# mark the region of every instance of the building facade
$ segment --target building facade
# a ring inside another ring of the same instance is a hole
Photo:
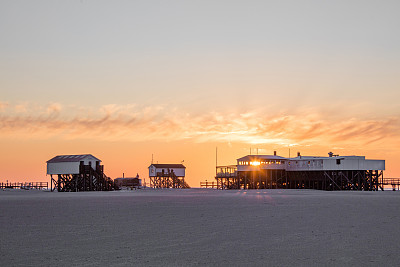
[[[383,172],[385,169],[385,160],[373,160],[367,159],[363,156],[341,156],[330,153],[328,157],[302,156],[299,154],[294,158],[287,158],[279,156],[275,155],[248,155],[238,159],[236,168],[229,167],[229,172],[221,172],[222,166],[217,167],[217,171],[216,180],[220,189],[263,189],[282,188],[303,189],[340,190],[378,190],[383,182]]]

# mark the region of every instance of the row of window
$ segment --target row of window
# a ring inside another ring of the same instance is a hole
[[[281,165],[285,163],[284,161],[278,160],[265,160],[263,161],[239,161],[238,165],[248,165],[252,166],[267,165],[274,164]]]
[[[268,160],[266,161],[239,161],[239,165],[246,165],[255,166],[264,165],[275,164],[280,165],[285,164],[285,161],[277,160]],[[315,166],[320,164],[323,165],[323,162],[321,161],[316,161],[312,160],[314,161],[299,161],[291,162],[293,161],[288,161],[288,165],[294,164],[297,165],[303,165],[307,164],[308,165]],[[340,162],[336,164],[340,164]]]
[[[238,165],[246,165],[255,166],[264,165],[275,164],[280,165],[285,164],[285,161],[281,160],[264,160],[262,161],[239,161]],[[314,166],[323,166],[323,161],[317,161],[311,160],[313,161],[288,161],[288,165],[290,166],[292,164],[303,166],[303,165]],[[337,159],[336,162],[337,165],[341,164],[341,159]]]
[[[302,161],[295,161],[295,164],[297,165],[304,166],[302,165],[315,166],[319,166],[319,165],[323,166],[323,161],[316,161],[312,160],[314,161],[306,161],[308,162]],[[290,160],[288,163],[289,167],[292,163]]]

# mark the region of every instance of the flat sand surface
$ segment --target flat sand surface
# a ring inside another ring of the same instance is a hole
[[[61,193],[30,190],[0,190],[0,266],[191,266],[195,265],[220,266],[398,266],[400,262],[400,192],[329,192],[309,190],[260,190],[220,191],[208,189],[187,189],[181,190],[163,189],[108,192]]]

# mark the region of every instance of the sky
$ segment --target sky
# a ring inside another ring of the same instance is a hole
[[[49,181],[46,171],[46,161],[57,155],[72,154],[92,154],[102,160],[107,175],[113,178],[139,175],[148,179],[148,167],[152,161],[162,163],[183,163],[187,168],[187,182],[197,188],[200,181],[213,180],[215,175],[216,151],[218,146],[218,164],[236,164],[236,159],[250,153],[271,154],[275,151],[282,156],[295,155],[298,150],[303,155],[327,156],[330,151],[342,155],[363,155],[370,159],[386,159],[385,177],[400,177],[400,36],[398,32],[400,22],[398,1],[284,1],[65,1],[35,1],[1,0],[0,8],[0,182]]]

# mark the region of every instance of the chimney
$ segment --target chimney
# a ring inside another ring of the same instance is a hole
[[[328,154],[330,158],[331,157],[333,156],[333,152],[329,152]]]
[[[275,152],[274,150],[274,156],[278,155],[277,154],[276,150]]]
[[[123,172],[123,177],[121,178],[124,178],[124,174]]]
[[[300,152],[297,152],[297,156],[300,157],[301,156]]]

